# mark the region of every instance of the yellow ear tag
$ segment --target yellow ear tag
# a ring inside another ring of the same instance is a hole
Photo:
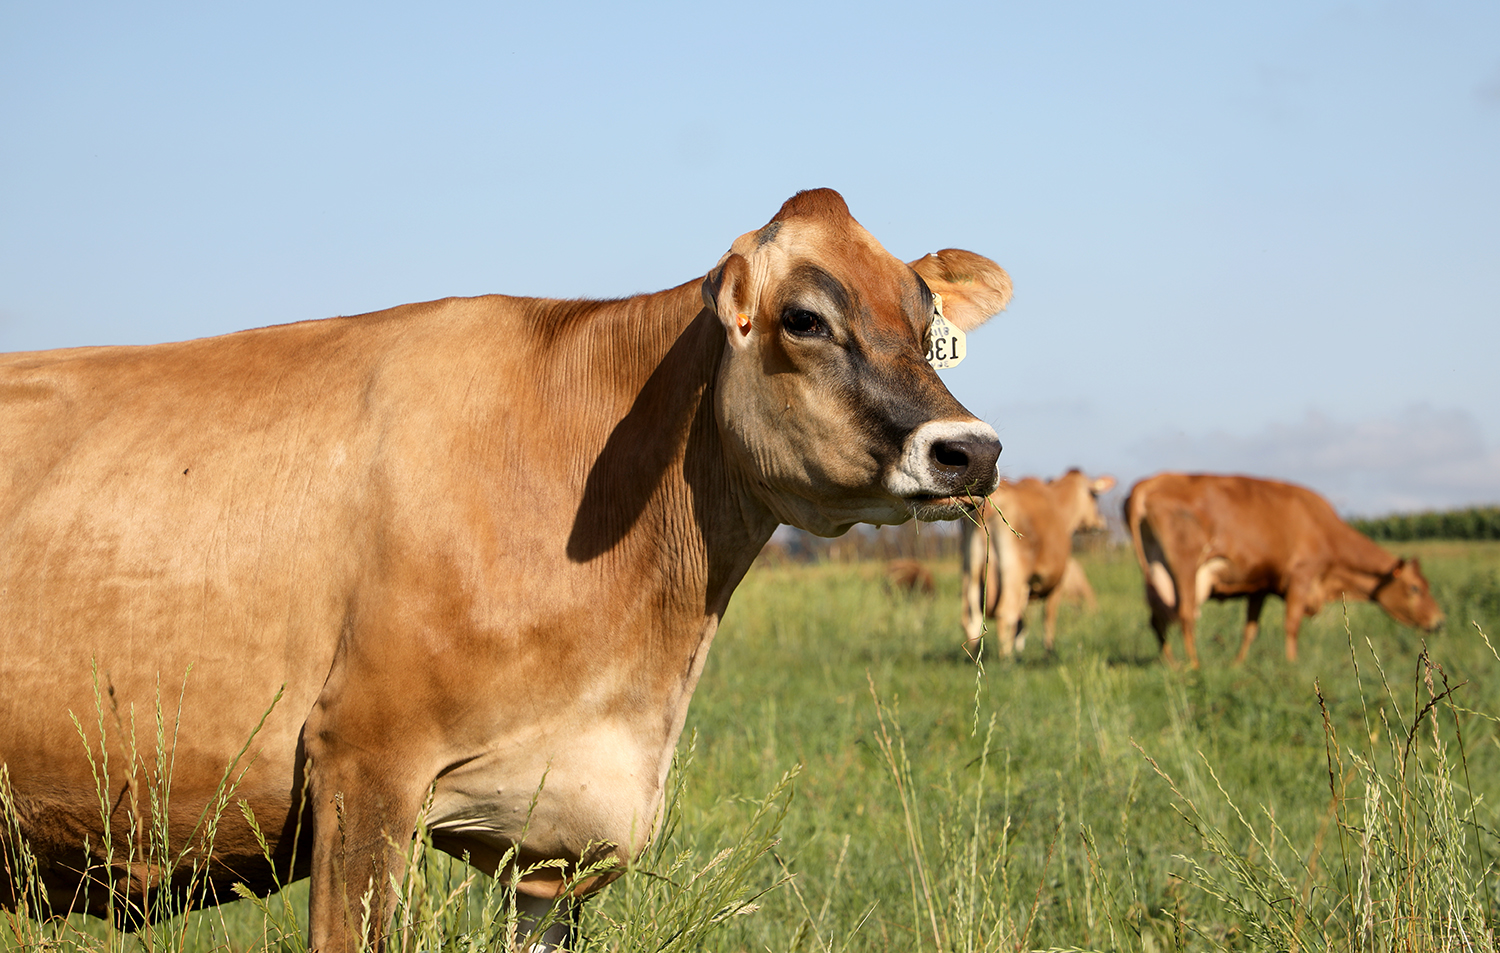
[[[926,358],[931,366],[939,370],[953,367],[960,363],[966,355],[966,336],[963,331],[945,319],[942,309],[942,296],[933,292],[934,312],[928,332]]]
[[[750,316],[746,313],[738,313],[736,317],[737,324],[741,332],[748,334],[751,329],[752,322]]]

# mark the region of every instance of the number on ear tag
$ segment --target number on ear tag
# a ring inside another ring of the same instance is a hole
[[[934,293],[934,313],[928,332],[926,358],[931,366],[939,370],[953,367],[960,363],[966,355],[966,336],[963,331],[946,320],[942,312],[942,299],[940,294]]]

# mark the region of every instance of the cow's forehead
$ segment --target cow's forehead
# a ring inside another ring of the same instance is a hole
[[[738,238],[731,250],[752,261],[752,270],[768,278],[782,277],[797,266],[810,264],[820,268],[847,285],[851,291],[868,295],[887,291],[898,295],[919,282],[911,268],[888,252],[849,212],[842,198],[833,190],[822,189],[798,193],[763,227]],[[760,268],[753,267],[759,259]]]

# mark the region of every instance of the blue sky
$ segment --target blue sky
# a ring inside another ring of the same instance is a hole
[[[0,351],[169,340],[460,294],[618,295],[666,287],[705,273],[736,235],[761,225],[794,190],[831,185],[892,252],[909,259],[943,246],[969,247],[1001,262],[1016,280],[1014,306],[971,337],[971,358],[945,375],[958,397],[1001,431],[1007,475],[1051,475],[1072,464],[1130,479],[1167,467],[1251,472],[1309,483],[1350,514],[1500,501],[1500,6],[1492,3],[861,4],[655,5],[111,4],[10,2],[0,12]]]

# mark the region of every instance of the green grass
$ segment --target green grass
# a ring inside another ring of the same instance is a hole
[[[585,908],[588,948],[606,950],[922,950],[1109,949],[1380,950],[1495,949],[1485,926],[1499,908],[1495,806],[1500,783],[1500,661],[1480,633],[1500,631],[1500,543],[1424,543],[1401,547],[1419,557],[1450,622],[1432,638],[1396,625],[1370,604],[1332,605],[1303,626],[1299,664],[1284,662],[1279,602],[1272,600],[1248,664],[1232,670],[1244,605],[1209,605],[1200,628],[1201,672],[1172,671],[1157,663],[1138,571],[1127,551],[1107,549],[1082,556],[1101,603],[1096,614],[1065,606],[1052,658],[1033,637],[1017,663],[976,668],[962,653],[956,563],[936,563],[937,596],[910,597],[888,591],[880,564],[756,567],[735,596],[692,705],[687,732],[697,738],[667,833],[644,863]],[[465,886],[466,868],[432,856],[408,895],[406,949],[494,949],[504,900],[482,877]],[[188,917],[187,925],[158,934],[149,949],[300,949],[297,923],[274,897],[264,912],[245,901]],[[60,947],[149,948],[93,922],[50,933]],[[292,911],[300,913],[306,884],[292,887]]]
[[[931,918],[913,898],[914,865],[897,789],[877,743],[879,720],[869,684],[900,720],[931,866],[950,865],[983,820],[982,853],[1000,866],[991,894],[1006,947],[1198,948],[1249,943],[1241,912],[1190,882],[1194,862],[1213,872],[1228,866],[1182,815],[1186,801],[1151,767],[1148,756],[1196,803],[1204,827],[1225,831],[1219,850],[1260,851],[1234,811],[1274,818],[1286,844],[1315,869],[1310,882],[1328,881],[1339,829],[1330,827],[1329,737],[1384,764],[1386,739],[1411,723],[1423,701],[1418,658],[1425,645],[1467,711],[1500,712],[1500,664],[1469,620],[1492,632],[1500,618],[1500,544],[1411,544],[1451,617],[1445,632],[1428,640],[1363,604],[1333,606],[1304,626],[1301,662],[1291,667],[1283,660],[1279,602],[1273,600],[1259,641],[1243,669],[1229,669],[1243,619],[1243,603],[1208,606],[1200,633],[1205,669],[1191,674],[1158,665],[1137,569],[1127,551],[1109,550],[1083,557],[1101,603],[1095,615],[1065,607],[1054,659],[1033,638],[1017,665],[989,664],[981,680],[961,652],[956,565],[939,565],[935,599],[889,594],[877,565],[768,568],[754,572],[738,592],[693,705],[702,774],[693,781],[708,828],[717,793],[763,789],[789,763],[805,764],[779,853],[807,900],[783,892],[725,941],[724,949],[784,949],[810,909],[819,935],[866,950],[933,949]],[[1479,831],[1469,830],[1468,876],[1480,884],[1489,858],[1499,855],[1491,809],[1500,777],[1494,721],[1459,711],[1467,786],[1479,800]],[[972,807],[987,736],[991,752],[978,819]],[[1219,793],[1210,768],[1234,802]]]

